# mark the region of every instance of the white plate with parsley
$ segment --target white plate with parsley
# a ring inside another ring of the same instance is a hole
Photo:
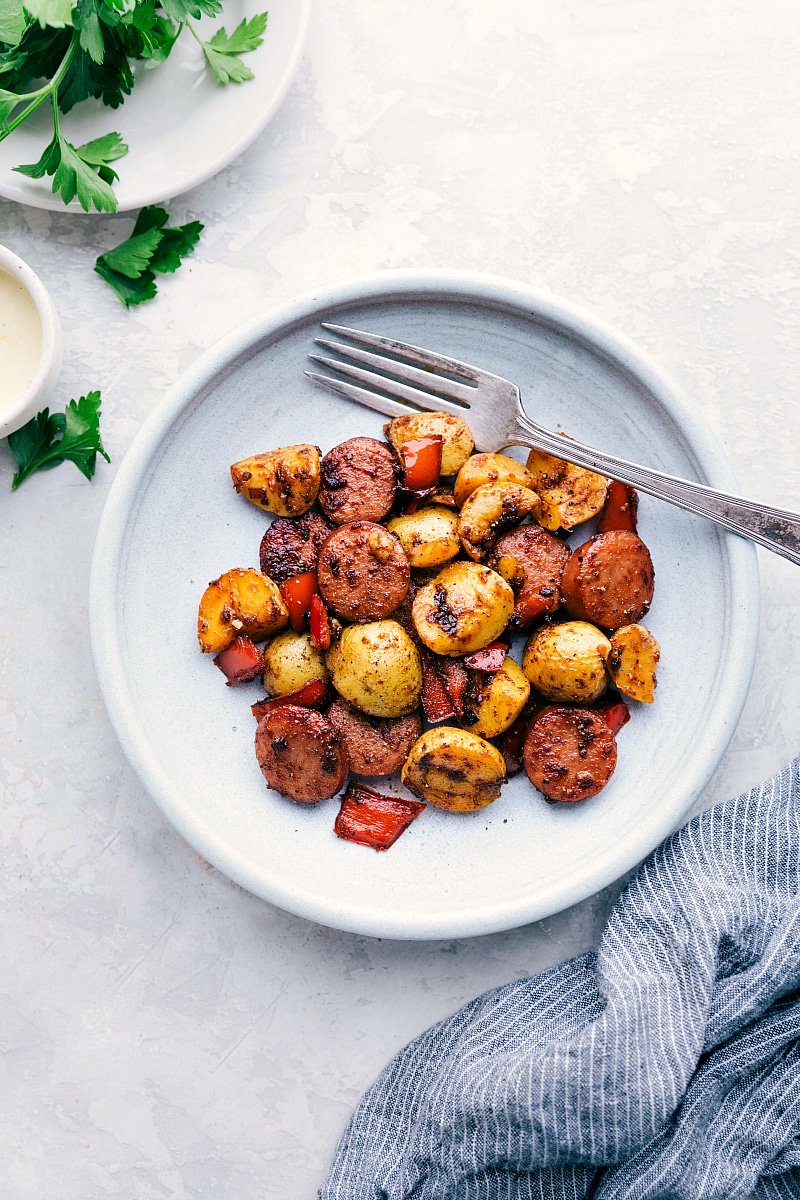
[[[312,0],[203,0],[140,0],[124,6],[105,0],[71,9],[71,0],[31,0],[30,8],[52,24],[44,30],[33,20],[26,30],[0,12],[0,196],[43,209],[97,212],[127,211],[167,200],[204,182],[240,155],[263,130],[286,94],[300,60]],[[56,88],[61,106],[68,87],[67,112],[59,112],[55,135],[52,96]],[[114,107],[86,94],[106,86]],[[123,19],[143,27],[109,25],[124,8]],[[12,61],[29,48],[28,62],[15,69]],[[134,84],[126,96],[128,68]],[[41,99],[42,78],[50,91]],[[13,104],[19,94],[30,98]]]

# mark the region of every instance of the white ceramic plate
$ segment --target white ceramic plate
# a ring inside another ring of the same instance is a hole
[[[120,178],[114,186],[120,212],[168,200],[204,182],[240,155],[262,131],[283,100],[299,63],[310,13],[311,0],[226,0],[222,17],[198,23],[205,36],[222,25],[230,32],[244,19],[266,9],[270,16],[262,45],[242,58],[254,73],[254,79],[239,85],[218,86],[203,65],[202,51],[187,30],[182,33],[167,62],[152,70],[138,69],[133,92],[116,111],[90,99],[61,119],[64,135],[76,146],[116,129],[130,149],[114,166]],[[52,119],[45,105],[0,145],[0,196],[39,208],[64,211],[64,203],[51,189],[52,179],[31,180],[13,170],[17,165],[36,162],[52,136]],[[83,212],[75,200],[68,211]]]
[[[395,938],[457,937],[513,927],[576,903],[626,872],[681,821],[720,759],[737,722],[752,670],[758,605],[757,577],[753,547],[667,505],[641,497],[640,531],[654,555],[658,587],[647,621],[663,650],[656,704],[638,707],[619,737],[619,764],[611,783],[597,797],[578,805],[548,805],[522,776],[511,780],[493,806],[468,817],[427,810],[387,854],[340,841],[332,833],[337,801],[304,809],[267,790],[255,760],[250,702],[262,694],[258,684],[230,689],[194,641],[197,603],[207,582],[232,566],[255,565],[267,516],[233,494],[227,466],[249,453],[305,439],[326,448],[358,433],[381,436],[381,417],[313,386],[302,374],[321,320],[331,320],[425,345],[517,381],[534,418],[633,460],[724,487],[732,487],[731,473],[711,435],[637,351],[599,322],[567,305],[507,282],[460,274],[394,272],[303,299],[271,314],[209,352],[177,386],[141,431],[115,478],[99,531],[92,569],[91,612],[94,654],[103,696],[122,747],[150,793],[189,843],[220,869],[257,895],[298,914],[341,929]]]

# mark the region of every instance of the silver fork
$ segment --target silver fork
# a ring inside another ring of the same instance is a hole
[[[677,478],[558,436],[529,420],[523,408],[519,389],[506,379],[449,357],[383,336],[324,322],[322,327],[355,345],[318,337],[315,343],[340,355],[339,359],[310,353],[309,358],[346,379],[305,371],[313,381],[392,418],[421,410],[454,414],[468,421],[478,450],[495,451],[514,445],[540,449],[634,487],[688,511],[705,517],[731,531],[747,538],[800,565],[800,514],[728,494],[696,482]]]

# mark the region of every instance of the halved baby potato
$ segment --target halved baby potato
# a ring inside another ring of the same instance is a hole
[[[443,438],[441,474],[447,476],[456,474],[472,452],[474,444],[471,432],[465,421],[458,417],[447,413],[417,413],[397,416],[385,426],[385,433],[388,440],[398,454],[404,442],[426,436],[438,435]]]
[[[300,516],[311,508],[319,492],[321,477],[321,457],[319,448],[310,444],[298,444],[272,450],[252,456],[233,464],[230,471],[235,490],[258,507],[282,517]]]
[[[606,661],[611,650],[611,643],[601,630],[588,622],[572,621],[556,625],[543,626],[528,640],[523,655],[523,671],[530,683],[547,699],[571,702],[587,705],[600,698],[607,688]]]
[[[455,503],[460,508],[471,494],[479,487],[487,483],[506,482],[515,483],[528,488],[534,488],[533,477],[525,465],[507,455],[496,453],[478,453],[470,456],[461,468],[455,481],[454,490]]]
[[[507,654],[500,671],[486,675],[477,697],[477,703],[471,701],[461,720],[471,732],[485,738],[494,738],[510,727],[522,711],[529,698],[531,686],[520,666]]]
[[[453,510],[442,505],[435,505],[391,519],[387,525],[388,530],[397,536],[412,568],[421,569],[433,568],[444,565],[460,552],[461,546],[458,534],[458,516]]]
[[[200,601],[197,628],[200,646],[204,653],[218,653],[230,645],[237,636],[246,634],[253,642],[263,641],[286,625],[288,618],[288,612],[278,587],[270,578],[253,569],[235,568],[225,573],[208,585]]]
[[[471,812],[485,807],[497,799],[506,775],[505,761],[499,751],[487,741],[471,732],[451,726],[438,726],[427,731],[413,744],[402,770],[402,782],[411,792],[432,805],[453,812]]]
[[[328,682],[329,676],[323,652],[312,645],[310,635],[287,629],[280,633],[269,642],[263,654],[264,667],[262,679],[265,690],[269,696],[285,696],[297,691],[312,681]]]
[[[533,480],[532,486],[541,499],[541,509],[537,518],[540,525],[551,532],[560,528],[571,529],[598,514],[604,505],[608,483],[605,477],[534,448],[528,455],[527,466]]]
[[[513,611],[515,600],[512,588],[494,571],[478,562],[456,562],[444,567],[435,578],[419,590],[412,604],[412,620],[419,637],[428,648],[443,656],[460,656],[486,647],[503,632]]]
[[[335,690],[354,706],[370,716],[391,718],[409,715],[419,706],[422,692],[422,668],[418,650],[411,638],[397,621],[387,619],[346,627],[325,657]]]
[[[640,624],[631,624],[617,629],[610,637],[611,648],[607,661],[607,668],[614,684],[621,693],[634,700],[652,704],[656,685],[656,671],[660,656],[660,644],[649,630]]]
[[[474,561],[479,561],[490,551],[501,534],[520,523],[528,516],[537,514],[540,507],[539,497],[534,490],[511,482],[484,483],[471,493],[465,501],[458,518],[458,534],[465,551]]]

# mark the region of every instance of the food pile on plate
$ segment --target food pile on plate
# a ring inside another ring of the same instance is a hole
[[[269,787],[300,804],[314,804],[339,794],[349,781],[334,828],[338,836],[386,850],[429,804],[454,813],[472,812],[495,802],[507,777],[522,771],[547,801],[572,803],[594,796],[609,782],[617,761],[616,735],[631,715],[625,699],[652,703],[660,647],[641,622],[653,599],[654,571],[650,553],[637,532],[637,498],[633,489],[534,449],[524,464],[505,454],[476,452],[467,422],[450,414],[422,413],[398,416],[385,427],[386,439],[353,437],[325,453],[308,443],[270,450],[235,463],[229,470],[237,493],[275,516],[260,542],[260,570],[235,567],[208,585],[199,605],[198,639],[232,686],[261,677],[267,696],[254,704],[256,758]],[[362,781],[398,773],[414,800],[378,792]],[[572,550],[565,539],[574,528],[596,518],[595,531]],[[525,636],[521,664],[510,653],[513,637]]]

